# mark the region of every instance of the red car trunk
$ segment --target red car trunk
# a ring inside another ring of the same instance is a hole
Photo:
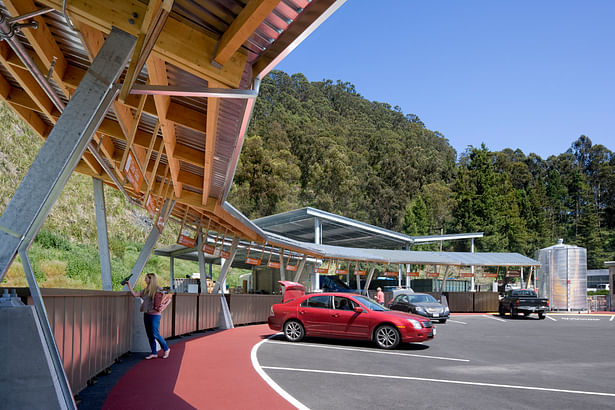
[[[290,281],[277,281],[284,287],[283,298],[283,303],[301,296],[305,295],[305,288],[302,284]]]

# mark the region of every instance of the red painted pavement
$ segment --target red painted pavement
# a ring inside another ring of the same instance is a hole
[[[143,360],[128,371],[112,389],[104,404],[103,409],[294,409],[294,407],[268,386],[253,368],[250,355],[253,346],[274,333],[265,325],[240,327],[203,336],[173,345],[168,359]]]

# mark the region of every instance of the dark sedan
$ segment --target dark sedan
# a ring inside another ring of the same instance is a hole
[[[410,294],[398,294],[390,303],[390,309],[412,313],[426,317],[444,324],[449,317],[450,313],[448,306],[444,306],[431,295],[422,293],[414,293]]]

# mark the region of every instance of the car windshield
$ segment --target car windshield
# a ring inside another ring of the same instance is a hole
[[[408,295],[408,296],[410,303],[438,303],[437,300],[430,295],[424,294],[426,295]]]
[[[388,309],[374,301],[373,300],[363,296],[355,296],[356,300],[357,300],[364,305],[364,306],[373,311],[387,311],[390,309]]]

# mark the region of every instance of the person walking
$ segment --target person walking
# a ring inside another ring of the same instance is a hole
[[[141,297],[143,300],[140,311],[144,313],[144,323],[146,332],[150,345],[152,353],[144,359],[151,359],[158,358],[156,346],[156,340],[164,351],[163,359],[169,358],[170,349],[164,339],[159,332],[159,328],[161,317],[161,313],[155,309],[154,300],[156,292],[161,290],[158,286],[156,274],[148,272],[145,276],[146,288],[142,290],[138,293],[134,291],[129,281],[127,283],[129,289],[134,297]]]
[[[376,300],[379,304],[384,305],[385,297],[384,293],[380,287],[378,287],[377,290]]]

